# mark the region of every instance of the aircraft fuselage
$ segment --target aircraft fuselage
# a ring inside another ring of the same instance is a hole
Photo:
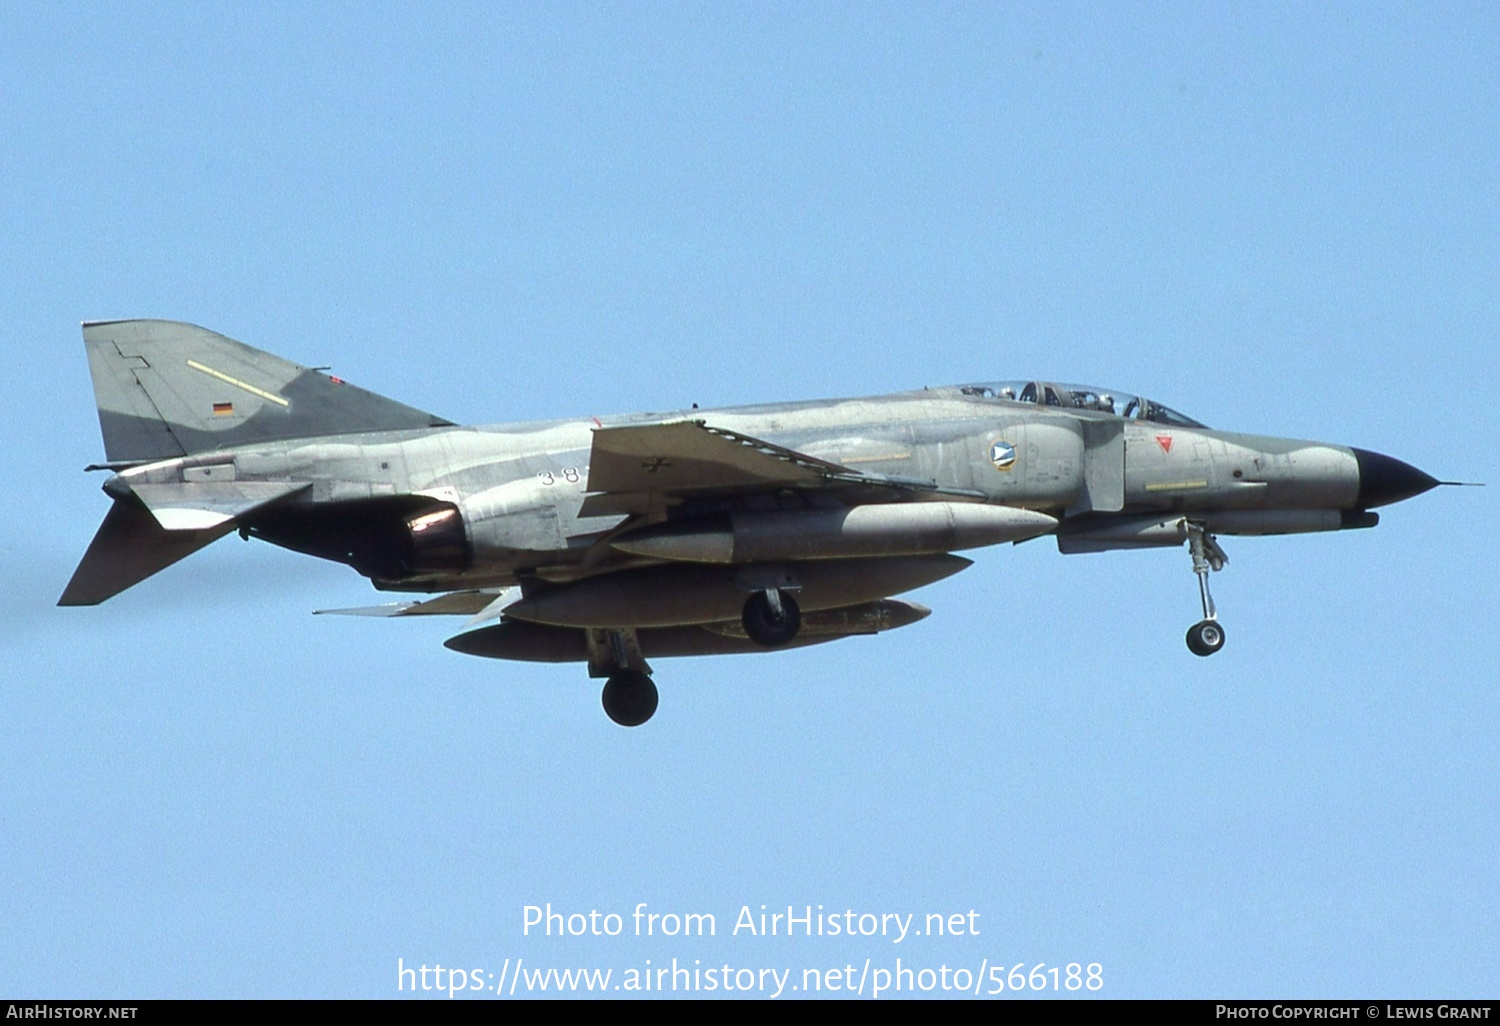
[[[1289,534],[1374,526],[1375,508],[1421,493],[1438,482],[1390,456],[1338,445],[1217,431],[1144,397],[1039,381],[937,388],[877,397],[464,427],[195,326],[162,320],[86,323],[84,331],[115,502],[60,601],[65,605],[95,605],[230,532],[352,566],[382,590],[447,594],[356,613],[386,615],[468,614],[497,623],[450,638],[448,647],[470,654],[535,661],[587,661],[591,675],[608,677],[604,707],[622,725],[642,723],[657,707],[647,657],[731,653],[823,642],[902,627],[928,616],[926,608],[892,597],[963,571],[971,562],[955,552],[1052,535],[1064,554],[1188,545],[1204,613],[1186,639],[1194,654],[1211,655],[1225,643],[1207,580],[1227,559],[1215,536]]]

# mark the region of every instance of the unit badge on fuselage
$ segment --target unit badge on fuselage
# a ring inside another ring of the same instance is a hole
[[[1009,471],[1016,462],[1016,451],[1014,446],[1004,440],[993,442],[990,452],[990,459],[998,471]]]

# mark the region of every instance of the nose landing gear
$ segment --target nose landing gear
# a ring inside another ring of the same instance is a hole
[[[1210,570],[1217,572],[1227,563],[1227,556],[1214,537],[1208,534],[1203,524],[1187,521],[1185,525],[1194,572],[1198,576],[1204,619],[1190,628],[1186,636],[1187,647],[1196,655],[1206,657],[1219,651],[1225,643],[1225,631],[1217,621],[1216,611],[1209,587],[1208,576]]]

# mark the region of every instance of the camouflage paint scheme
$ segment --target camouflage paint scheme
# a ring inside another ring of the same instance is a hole
[[[104,440],[112,508],[59,603],[95,605],[231,531],[352,566],[383,590],[442,594],[435,598],[343,612],[373,615],[467,614],[483,626],[449,640],[457,651],[502,658],[588,662],[590,674],[606,678],[605,709],[620,724],[642,723],[657,707],[647,657],[761,651],[901,627],[927,615],[927,609],[891,597],[968,567],[953,551],[1051,534],[1066,553],[1188,544],[1200,582],[1205,618],[1188,633],[1189,648],[1207,656],[1224,644],[1206,579],[1225,562],[1216,535],[1297,533],[1373,526],[1373,508],[1421,493],[1439,482],[1399,460],[1351,447],[1215,431],[1145,398],[1046,382],[953,386],[875,397],[476,427],[460,426],[198,327],[166,320],[85,323],[84,333]]]

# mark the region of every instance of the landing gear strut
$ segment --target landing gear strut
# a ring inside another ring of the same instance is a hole
[[[789,593],[776,589],[754,592],[746,601],[742,615],[742,623],[748,637],[760,645],[767,647],[778,647],[791,641],[796,635],[800,627],[800,609],[794,598]]]
[[[609,677],[602,691],[602,704],[608,717],[619,725],[630,727],[639,726],[651,718],[658,706],[658,692],[650,675],[636,670],[623,670]]]
[[[1186,640],[1188,648],[1196,655],[1206,657],[1219,651],[1225,643],[1225,631],[1217,621],[1216,611],[1208,583],[1208,572],[1221,570],[1227,561],[1226,555],[1213,536],[1208,534],[1203,524],[1189,521],[1185,523],[1194,573],[1198,576],[1204,619],[1187,630]]]

